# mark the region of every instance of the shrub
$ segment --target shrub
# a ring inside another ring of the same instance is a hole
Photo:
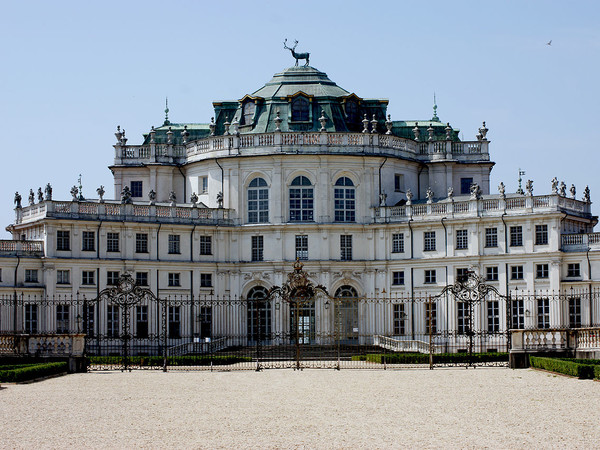
[[[474,353],[470,355],[467,353],[443,353],[433,355],[433,360],[434,364],[463,364],[471,362],[476,363],[484,363],[491,362],[508,361],[508,353]],[[390,353],[388,354],[372,354],[353,356],[351,360],[358,361],[368,361],[382,364],[384,361],[388,364],[429,364],[429,354],[417,353]]]
[[[68,368],[67,362],[55,362],[53,363],[37,364],[21,367],[9,369],[0,369],[0,382],[21,382],[57,374],[66,373]]]
[[[582,362],[583,360],[575,360],[566,358],[562,359],[530,356],[530,366],[532,367],[572,376],[581,379],[591,379],[596,378],[600,379],[600,366]]]
[[[218,365],[228,365],[243,362],[251,362],[253,358],[230,355],[217,355],[213,356],[207,355],[199,355],[195,356],[181,356],[167,357],[167,366],[197,366]],[[145,367],[163,367],[164,360],[162,356],[133,356],[129,358],[129,364],[134,365],[139,365]],[[89,358],[89,363],[93,365],[121,365],[123,360],[121,356],[93,356]]]

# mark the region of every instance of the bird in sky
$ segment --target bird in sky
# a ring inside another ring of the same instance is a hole
[[[550,41],[546,43],[546,45],[551,46],[552,42],[552,40],[550,40]]]

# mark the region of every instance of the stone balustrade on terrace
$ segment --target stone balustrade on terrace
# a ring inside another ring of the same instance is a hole
[[[0,255],[5,256],[23,256],[40,257],[44,256],[44,252],[43,241],[27,241],[5,240],[0,240]]]
[[[410,205],[381,207],[374,208],[375,221],[379,223],[394,222],[405,222],[411,220],[439,220],[443,217],[449,218],[454,217],[473,217],[500,216],[506,213],[510,215],[555,212],[565,212],[573,215],[587,218],[591,217],[591,204],[585,202],[556,195],[526,196],[520,195],[503,197],[499,195],[489,195],[479,199],[471,199],[467,197],[457,197],[452,200],[446,199],[429,203],[418,203]]]
[[[563,234],[561,237],[561,249],[564,251],[579,251],[596,250],[600,250],[600,233],[584,233],[582,234]]]
[[[145,203],[122,204],[115,201],[108,201],[100,203],[99,201],[45,201],[40,203],[21,208],[16,208],[15,225],[30,223],[47,218],[76,220],[149,222],[155,223],[192,224],[217,225],[233,225],[233,210],[222,208],[202,208],[186,204],[181,204],[173,206],[169,204],[158,204],[152,205]]]
[[[273,133],[214,136],[192,141],[185,145],[152,144],[140,146],[124,145],[115,145],[115,165],[137,165],[151,163],[183,163],[218,157],[285,153],[328,154],[370,154],[422,160],[427,161],[432,160],[489,161],[488,141],[453,142],[449,140],[420,142],[391,135],[364,133],[274,132]]]

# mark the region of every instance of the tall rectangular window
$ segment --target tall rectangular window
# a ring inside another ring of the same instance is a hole
[[[581,299],[578,297],[569,297],[569,328],[580,328],[582,324],[581,317]]]
[[[473,179],[474,178],[471,177],[467,178],[461,178],[461,195],[470,194],[470,188],[473,183]]]
[[[541,279],[545,279],[549,277],[549,265],[547,264],[537,264],[536,267],[536,278]]]
[[[457,309],[457,334],[462,335],[466,333],[468,326],[468,303],[460,301],[456,303]]]
[[[469,273],[469,269],[467,268],[457,268],[456,271],[456,279],[459,281],[466,281],[466,280],[468,277]]]
[[[397,286],[404,285],[405,281],[404,276],[404,271],[396,271],[392,272],[392,285]]]
[[[524,276],[523,265],[518,265],[520,266],[511,266],[511,279],[514,280],[523,280]]]
[[[149,285],[148,278],[148,272],[136,272],[135,277],[136,275],[136,284],[139,286],[147,286]]]
[[[468,230],[456,230],[456,248],[457,250],[468,249]]]
[[[340,254],[341,260],[347,261],[352,260],[352,235],[340,235],[340,250],[341,256]]]
[[[212,255],[212,236],[200,236],[199,241],[200,251],[200,255]]]
[[[117,305],[107,305],[107,337],[114,338],[119,337],[119,310]]]
[[[86,270],[82,271],[82,285],[95,285],[95,271],[84,271]]]
[[[394,188],[395,192],[403,192],[405,191],[404,180],[404,175],[402,174],[395,174],[394,177]]]
[[[144,305],[136,306],[136,338],[147,338],[149,334],[148,329],[149,331],[148,324],[148,306]]]
[[[200,338],[212,338],[212,306],[201,306],[199,311],[200,329]]]
[[[88,338],[94,337],[95,333],[95,305],[86,305],[84,309],[84,331],[87,335]]]
[[[394,335],[405,335],[406,331],[406,322],[405,303],[399,303],[397,304],[393,304],[393,319]]]
[[[115,285],[117,285],[119,280],[119,271],[107,271],[107,280],[106,284],[110,286]]]
[[[548,226],[546,225],[536,225],[535,228],[536,229],[535,242],[536,245],[547,245],[548,243]]]
[[[434,231],[425,231],[424,234],[424,251],[435,251],[436,249],[436,232]]]
[[[148,253],[148,234],[146,233],[136,233],[136,253]]]
[[[25,282],[30,283],[37,283],[38,281],[38,270],[36,269],[26,269],[25,272]]]
[[[208,176],[203,176],[199,177],[199,194],[207,194],[208,192]]]
[[[69,251],[70,249],[70,232],[66,230],[58,230],[57,233],[57,245],[56,250],[59,251]]]
[[[107,235],[107,252],[119,252],[119,233],[113,232],[108,232]]]
[[[523,246],[522,226],[511,226],[510,229],[510,246],[513,247],[519,247]]]
[[[521,299],[511,300],[511,322],[512,320],[511,329],[524,329],[524,300]]]
[[[252,236],[251,241],[251,261],[263,261],[264,255],[263,256],[264,243],[263,236]]]
[[[537,300],[537,327],[543,329],[550,328],[549,313],[549,298],[542,298]]]
[[[486,281],[498,281],[498,266],[488,266],[490,267],[486,267]]]
[[[404,253],[404,234],[402,233],[396,233],[392,234],[392,253]]]
[[[168,286],[171,287],[176,287],[180,286],[180,273],[169,273],[168,276]]]
[[[168,332],[171,339],[176,339],[181,337],[181,323],[180,306],[169,306],[168,313],[169,328]]]
[[[296,259],[303,260],[308,260],[308,235],[295,235],[295,253]]]
[[[38,331],[38,305],[32,304],[25,304],[25,332],[28,334],[36,334]]]
[[[142,181],[131,181],[131,196],[134,198],[138,198],[143,197],[143,193],[142,186],[143,186]]]
[[[70,271],[68,270],[57,270],[57,284],[70,284]]]
[[[82,234],[82,251],[95,251],[95,232],[93,231],[83,231]]]
[[[200,287],[211,287],[213,286],[212,279],[212,274],[210,273],[201,273],[200,276]]]
[[[572,277],[576,278],[581,276],[580,268],[580,264],[578,263],[569,263],[567,267],[567,277]]]
[[[436,270],[425,270],[424,275],[424,283],[430,284],[437,283]]]
[[[56,305],[56,332],[60,334],[67,333],[69,332],[69,305]]]
[[[428,334],[437,332],[437,304],[433,302],[426,302],[425,305],[425,333]]]
[[[168,253],[171,254],[180,254],[180,235],[169,235],[168,238]]]
[[[486,228],[485,231],[485,247],[490,248],[497,247],[498,245],[498,235],[497,228]]]
[[[499,311],[499,301],[487,301],[487,329],[488,333],[495,333],[499,332],[500,327],[499,322],[500,318]]]

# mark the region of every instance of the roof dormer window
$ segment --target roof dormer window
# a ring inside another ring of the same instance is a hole
[[[302,122],[309,121],[309,103],[308,99],[302,96],[299,96],[292,100],[292,113],[291,118],[292,122]]]
[[[243,106],[242,125],[251,125],[253,122],[256,109],[256,105],[253,100],[249,100],[245,102]]]

